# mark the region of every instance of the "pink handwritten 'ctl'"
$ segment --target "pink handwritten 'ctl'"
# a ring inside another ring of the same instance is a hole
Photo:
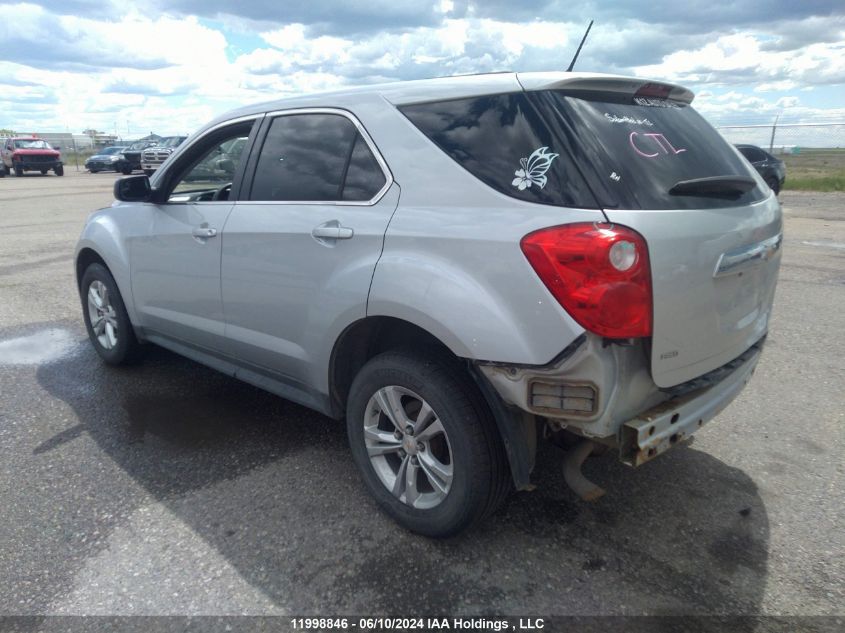
[[[641,133],[635,132],[630,132],[629,141],[633,149],[640,155],[647,158],[653,158],[658,157],[661,153],[665,155],[675,155],[687,151],[685,148],[677,149],[670,143],[662,133]],[[638,143],[645,144],[644,146],[656,145],[659,151],[652,153],[648,153],[638,147]],[[650,140],[644,140],[636,141],[639,136],[646,137]]]

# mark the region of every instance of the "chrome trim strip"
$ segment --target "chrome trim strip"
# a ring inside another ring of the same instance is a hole
[[[748,245],[721,255],[714,270],[713,277],[717,278],[735,274],[768,260],[780,249],[784,235],[780,233],[775,236],[754,244]]]

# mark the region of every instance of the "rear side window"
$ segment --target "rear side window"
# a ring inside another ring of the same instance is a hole
[[[385,185],[386,179],[384,174],[375,157],[362,136],[357,134],[354,141],[344,182],[341,199],[348,201],[364,201],[372,199],[381,189]]]
[[[563,129],[571,130],[585,156],[589,156],[590,181],[594,189],[609,192],[607,205],[628,209],[671,209],[714,208],[743,205],[760,200],[767,194],[758,186],[741,195],[670,195],[669,190],[680,181],[721,176],[752,176],[752,170],[733,150],[726,140],[689,105],[669,100],[596,93],[585,94],[549,91],[536,95],[538,106]]]
[[[355,125],[347,117],[337,114],[317,113],[279,116],[272,121],[259,155],[249,200],[274,201],[366,201],[372,199],[386,183],[384,173]]]
[[[412,123],[447,154],[470,173],[496,190],[509,196],[532,202],[561,206],[595,208],[597,204],[564,146],[554,138],[537,111],[529,102],[524,93],[512,93],[405,106],[399,109]]]

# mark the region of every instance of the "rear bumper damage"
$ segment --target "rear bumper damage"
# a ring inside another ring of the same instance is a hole
[[[763,337],[737,358],[713,371],[671,388],[661,389],[651,380],[647,346],[641,341],[633,341],[627,345],[609,344],[598,337],[587,335],[578,340],[551,364],[545,367],[523,367],[492,363],[478,364],[479,368],[505,404],[544,419],[552,431],[564,430],[618,450],[621,461],[632,466],[640,466],[688,437],[726,407],[746,385],[762,353]]]
[[[632,466],[638,466],[652,459],[688,437],[721,412],[744,388],[754,371],[761,355],[761,348],[756,345],[731,364],[738,365],[718,382],[662,403],[624,423],[621,428],[619,442],[619,453],[621,461]]]

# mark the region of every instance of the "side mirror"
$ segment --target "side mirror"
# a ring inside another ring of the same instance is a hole
[[[152,191],[149,179],[146,175],[136,175],[121,178],[116,180],[114,186],[114,197],[118,200],[128,202],[147,202],[152,200]]]

